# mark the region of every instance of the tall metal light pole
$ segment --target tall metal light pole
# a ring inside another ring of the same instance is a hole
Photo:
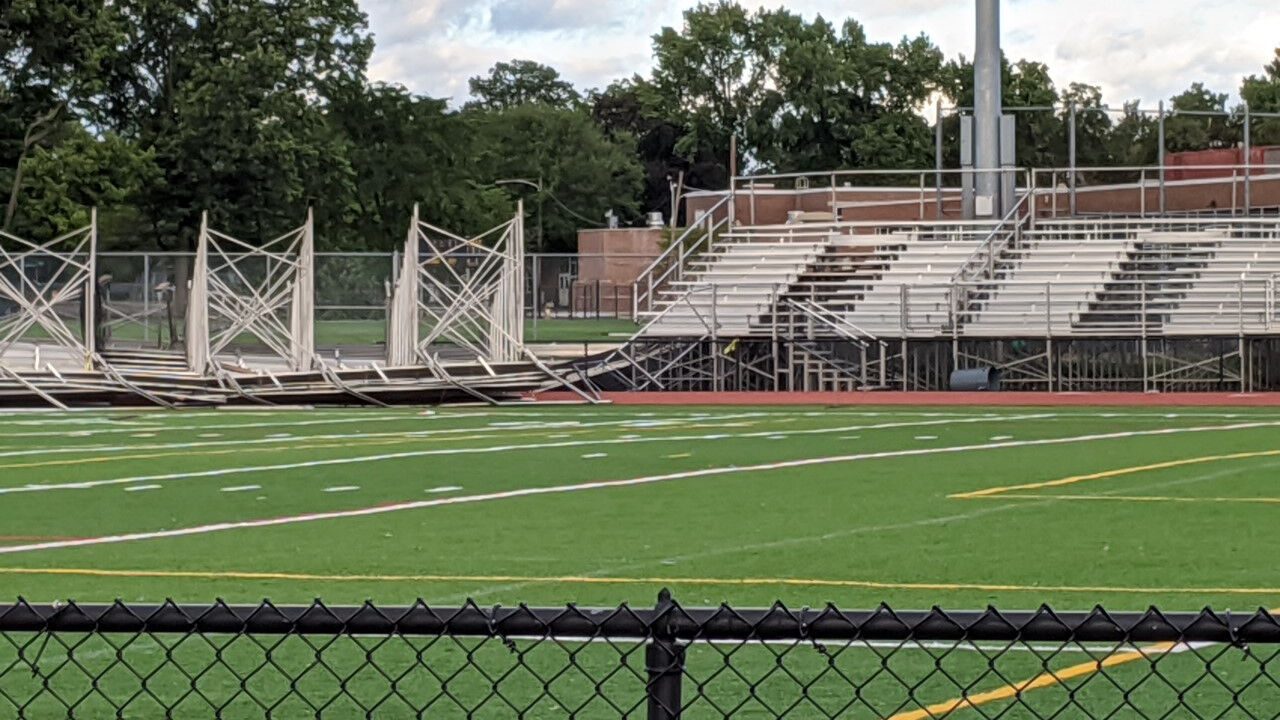
[[[1001,204],[999,200],[1000,130],[1002,111],[1002,74],[999,20],[999,0],[976,0],[976,41],[974,71],[974,148],[975,184],[978,215],[998,214]]]

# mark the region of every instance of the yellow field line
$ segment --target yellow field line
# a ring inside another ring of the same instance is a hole
[[[969,499],[994,496],[1011,492],[1063,486],[1086,481],[1097,480],[1150,471],[1191,465],[1230,460],[1276,456],[1280,456],[1280,449],[1267,451],[1249,452],[1191,458],[1117,469],[1041,482],[999,487],[993,487],[975,491],[947,495],[951,499]]]
[[[982,705],[1015,698],[1029,691],[1061,685],[1072,679],[1100,672],[1104,669],[1145,659],[1151,656],[1167,653],[1177,646],[1175,642],[1156,643],[1142,649],[1113,653],[1101,660],[1085,662],[1059,670],[1045,672],[1019,683],[1009,684],[993,690],[970,696],[964,696],[928,706],[924,708],[895,714],[888,720],[934,720],[964,709],[975,709]]]
[[[441,582],[486,584],[505,583],[557,584],[634,585],[780,586],[831,587],[890,590],[1086,593],[1228,595],[1280,595],[1280,588],[1072,586],[959,583],[913,583],[842,579],[800,578],[624,577],[499,575],[431,574],[399,575],[377,574],[325,574],[231,571],[124,570],[85,568],[39,568],[0,568],[0,575],[38,575],[175,579],[355,582]]]
[[[1211,503],[1262,503],[1269,504],[1280,503],[1280,497],[1193,497],[1159,496],[1105,495],[1056,495],[1021,493],[1010,493],[993,496],[983,496],[983,499],[1047,499],[1067,501],[1081,500],[1090,501],[1103,501],[1110,500],[1130,502],[1173,502],[1196,503],[1202,502]]]

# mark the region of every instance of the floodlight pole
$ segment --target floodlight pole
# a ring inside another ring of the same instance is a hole
[[[942,100],[940,99],[936,102],[935,121],[935,220],[941,220],[943,216],[943,182],[942,173],[944,160],[943,155],[943,111]]]
[[[1251,115],[1248,101],[1243,101],[1243,158],[1244,172],[1243,203],[1244,213],[1247,218],[1251,212],[1251,153],[1252,149],[1251,138]]]
[[[1159,210],[1162,215],[1166,212],[1166,193],[1165,189],[1166,175],[1166,160],[1165,156],[1166,136],[1165,120],[1166,116],[1164,103],[1162,99],[1158,104],[1158,166],[1159,188],[1158,198],[1159,202]],[[1145,187],[1143,193],[1145,198]]]
[[[1002,113],[1002,62],[1000,45],[999,0],[976,0],[976,44],[974,70],[974,160],[976,196],[990,199],[989,214],[999,217],[1002,205],[999,200],[1000,188],[1000,129]]]
[[[1076,176],[1077,158],[1077,110],[1074,100],[1069,106],[1068,122],[1069,144],[1068,152],[1069,174],[1069,213],[1071,217],[1075,217],[1077,213],[1077,180]],[[1052,189],[1056,196],[1058,191],[1056,187]]]

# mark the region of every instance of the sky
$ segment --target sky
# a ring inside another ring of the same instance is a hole
[[[682,11],[696,4],[695,0],[361,0],[377,42],[369,73],[374,80],[403,85],[417,93],[463,103],[467,98],[467,78],[485,73],[494,63],[520,57],[551,65],[581,89],[602,88],[615,79],[648,72],[651,65],[651,37],[665,26],[680,27]],[[1003,0],[1001,37],[1006,55],[1013,60],[1024,58],[1046,62],[1059,88],[1075,81],[1102,86],[1104,101],[1113,106],[1139,98],[1149,108],[1200,80],[1217,91],[1236,95],[1242,76],[1259,73],[1280,43],[1280,7],[1275,0]],[[837,24],[850,16],[862,23],[872,41],[891,41],[925,32],[949,58],[962,54],[973,57],[974,0],[795,0],[791,2],[738,0],[745,7],[785,7],[810,19],[819,14]]]

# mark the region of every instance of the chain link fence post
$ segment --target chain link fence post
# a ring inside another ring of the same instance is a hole
[[[648,679],[646,690],[648,705],[647,720],[679,720],[682,712],[682,684],[685,666],[686,650],[669,630],[669,617],[661,614],[670,611],[674,606],[669,590],[664,589],[659,593],[657,609],[661,616],[650,629],[651,634],[645,650],[645,662]]]

